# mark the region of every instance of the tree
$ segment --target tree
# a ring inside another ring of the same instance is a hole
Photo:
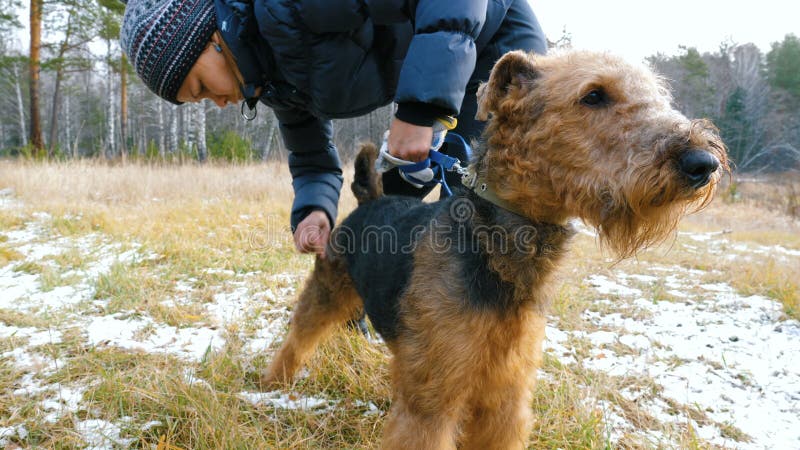
[[[47,61],[44,66],[55,70],[55,83],[53,91],[48,152],[49,157],[53,155],[58,143],[58,130],[62,88],[65,76],[70,72],[87,70],[91,68],[91,61],[88,55],[88,51],[74,55],[73,52],[84,50],[86,45],[93,40],[96,33],[97,16],[94,0],[60,0],[59,4],[54,4],[54,10],[49,13],[48,29],[59,31],[63,38],[55,47],[55,57]]]
[[[790,164],[800,164],[800,39],[792,34],[788,34],[781,43],[773,43],[766,57],[766,63],[767,79],[771,88],[770,99],[772,106],[770,113],[770,119],[773,124],[770,146],[775,152],[779,152],[781,157],[780,165],[785,168]]]
[[[661,74],[671,82],[672,93],[677,107],[686,115],[692,117],[711,117],[720,109],[715,103],[716,90],[711,80],[712,71],[704,57],[694,47],[681,47],[683,54],[676,56],[668,56],[660,54],[647,58],[648,62]],[[720,72],[715,66],[714,74]]]
[[[192,115],[194,116],[193,124],[195,132],[195,138],[197,149],[197,159],[202,162],[205,162],[208,156],[206,129],[206,104],[205,100],[202,100],[193,106],[194,110]]]
[[[20,1],[14,0],[0,0],[0,32],[4,36],[8,36],[15,30],[21,27],[21,25],[16,15],[11,13],[21,7]]]
[[[115,101],[113,93],[113,74],[120,73],[120,109],[121,151],[124,159],[128,152],[127,143],[127,94],[127,79],[128,65],[123,55],[118,58],[114,58],[114,51],[112,44],[116,43],[119,36],[122,16],[126,5],[117,0],[97,0],[101,7],[99,36],[106,41],[107,53],[106,61],[107,67],[107,112],[106,155],[111,156],[116,155],[115,108]]]
[[[788,34],[781,43],[773,43],[766,59],[768,72],[768,79],[771,86],[785,91],[795,99],[800,101],[800,38],[792,34]]]
[[[41,63],[40,59],[41,47],[42,12],[43,0],[31,0],[30,7],[30,42],[29,71],[30,83],[29,87],[30,101],[30,142],[33,148],[33,155],[38,156],[44,152],[44,143],[42,135],[42,129],[40,111],[39,107],[40,101],[40,77]]]
[[[682,71],[681,88],[684,105],[687,115],[695,117],[708,117],[713,116],[716,110],[713,105],[714,94],[716,86],[710,82],[710,70],[709,65],[706,61],[694,47],[684,47],[684,54],[677,57],[677,61]]]
[[[1,40],[0,45],[0,86],[3,90],[0,96],[0,102],[4,111],[8,111],[0,115],[11,120],[11,117],[16,116],[13,126],[18,128],[18,135],[17,144],[21,146],[27,146],[28,140],[25,112],[25,106],[23,101],[21,69],[27,64],[26,59],[16,51],[12,51],[8,44],[9,40]],[[11,36],[22,26],[16,15],[11,12],[22,7],[18,0],[0,0],[0,34],[4,36]],[[0,149],[8,143],[3,138],[0,142]]]

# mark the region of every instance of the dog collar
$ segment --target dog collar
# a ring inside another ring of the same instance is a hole
[[[462,184],[472,190],[475,194],[494,205],[518,215],[525,217],[525,215],[519,208],[507,201],[498,197],[494,191],[490,189],[487,181],[478,175],[473,166],[469,166],[468,173],[462,177]]]

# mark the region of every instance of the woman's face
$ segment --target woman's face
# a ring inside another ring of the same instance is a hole
[[[213,44],[209,43],[208,47],[204,50],[186,77],[177,94],[177,101],[193,103],[205,99],[210,99],[220,107],[224,107],[229,103],[236,103],[243,99],[237,78],[223,54],[215,49]],[[212,42],[216,40],[214,35]]]

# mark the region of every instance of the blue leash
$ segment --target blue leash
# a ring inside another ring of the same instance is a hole
[[[457,158],[449,156],[436,150],[430,150],[428,158],[413,164],[399,166],[397,169],[403,172],[405,177],[418,184],[426,186],[434,186],[439,183],[442,187],[442,190],[449,196],[453,195],[451,190],[446,180],[445,173],[449,171],[455,171],[463,174],[466,169],[461,166],[461,161]],[[472,149],[463,137],[455,133],[449,132],[445,138],[445,143],[450,143],[462,145],[466,149],[466,154],[471,157]],[[430,167],[434,174],[432,181],[422,181],[410,175],[410,174]]]

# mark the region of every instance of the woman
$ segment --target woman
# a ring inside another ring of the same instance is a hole
[[[120,39],[122,47],[145,84],[162,98],[177,104],[209,98],[220,106],[241,101],[252,111],[258,101],[272,107],[279,121],[281,134],[290,153],[289,161],[295,195],[290,221],[298,251],[323,254],[335,218],[342,181],[340,163],[332,139],[331,119],[361,115],[393,101],[398,104],[388,140],[389,153],[402,159],[418,162],[426,157],[432,140],[432,125],[439,116],[452,115],[459,117],[456,132],[468,139],[478,137],[483,125],[475,120],[477,84],[486,80],[495,60],[513,48],[545,53],[547,43],[527,0],[403,0],[255,0],[130,0],[125,11]],[[404,183],[395,170],[384,174],[384,191],[390,194],[423,195],[428,192]],[[444,151],[465,161],[463,149],[451,148]]]

